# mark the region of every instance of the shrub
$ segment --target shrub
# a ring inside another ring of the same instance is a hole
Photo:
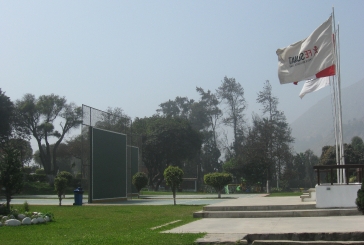
[[[38,182],[36,181],[43,182],[47,182],[48,179],[47,178],[46,174],[31,174],[27,176],[27,180],[30,182]]]
[[[67,189],[68,180],[66,178],[60,177],[56,177],[54,181],[55,190],[57,193],[59,200],[59,206],[61,206],[62,197],[65,193],[66,187]]]
[[[357,197],[355,202],[359,211],[361,211],[364,215],[364,179],[361,186],[361,190],[360,188],[357,193]]]
[[[145,187],[148,183],[148,179],[146,175],[142,172],[138,172],[133,176],[132,181],[132,183],[136,188],[138,192],[139,195],[140,190]]]
[[[23,208],[25,212],[29,212],[30,210],[30,209],[29,205],[27,201],[26,200],[23,204]]]
[[[23,168],[23,172],[28,175],[31,173],[32,169],[31,167],[24,166]]]
[[[44,169],[36,169],[35,172],[35,174],[44,175],[46,174]]]
[[[70,186],[73,184],[72,179],[73,181],[73,177],[72,174],[66,171],[62,171],[58,173],[56,177],[58,177],[65,178],[67,181],[67,185]]]
[[[218,194],[218,198],[221,198],[221,191],[224,187],[225,186],[232,182],[232,178],[231,174],[227,173],[211,173],[204,175],[204,180],[205,184],[212,186],[216,191]]]
[[[182,170],[178,167],[172,166],[167,167],[164,172],[164,177],[167,185],[171,187],[172,193],[173,193],[174,205],[176,205],[176,200],[175,198],[176,194],[176,190],[180,184],[181,182],[182,184],[183,179],[182,179],[184,174],[183,170]]]

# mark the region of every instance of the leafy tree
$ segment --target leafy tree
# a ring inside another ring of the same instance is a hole
[[[244,116],[244,112],[247,106],[247,103],[244,97],[244,90],[240,83],[236,82],[235,78],[228,78],[225,76],[220,87],[216,91],[219,98],[224,101],[227,106],[226,113],[227,111],[227,116],[223,120],[224,124],[233,128],[234,141],[233,145],[234,153],[238,155],[238,149],[243,139],[243,124],[245,123]]]
[[[364,143],[362,139],[360,137],[356,136],[354,137],[353,137],[351,141],[351,145],[355,154],[357,159],[355,160],[357,161],[356,164],[364,164]]]
[[[5,140],[9,138],[12,132],[13,114],[14,106],[9,97],[5,96],[5,92],[3,92],[0,87],[0,143],[4,142]]]
[[[7,144],[14,148],[19,150],[20,158],[21,161],[23,166],[27,165],[28,167],[30,162],[33,158],[33,151],[30,142],[24,139],[20,138],[13,138],[8,140]]]
[[[11,147],[3,147],[0,157],[0,184],[4,189],[6,200],[6,206],[7,210],[10,210],[10,202],[14,194],[20,193],[23,187],[23,177],[22,164],[20,160],[20,154],[18,150]]]
[[[361,190],[360,188],[357,193],[357,197],[355,202],[359,211],[361,211],[364,215],[364,181],[363,181],[361,186]]]
[[[217,173],[211,173],[204,175],[204,180],[205,184],[212,186],[216,191],[218,194],[218,198],[221,198],[221,191],[224,187],[225,186],[232,182],[232,178],[231,174],[227,173],[221,173],[215,172]]]
[[[148,179],[144,172],[137,172],[132,178],[132,183],[136,188],[138,192],[138,196],[139,198],[140,190],[143,188],[148,184]]]
[[[324,146],[322,149],[322,151],[319,162],[320,165],[336,165],[336,150],[334,146]]]
[[[218,144],[218,138],[217,129],[219,121],[222,116],[222,112],[219,107],[220,102],[218,99],[217,95],[213,93],[209,90],[206,92],[201,88],[197,86],[196,91],[200,94],[201,98],[199,103],[202,105],[205,117],[206,117],[207,121],[206,125],[203,131],[203,145],[201,155],[201,162],[203,173],[213,172],[217,170],[221,170],[221,165],[219,161],[221,154]]]
[[[62,171],[58,173],[56,177],[59,178],[65,178],[67,181],[67,185],[70,186],[72,185],[73,176],[70,172],[64,171]]]
[[[18,122],[19,125],[25,128],[26,132],[32,135],[37,142],[39,151],[39,156],[42,164],[45,170],[47,175],[53,175],[58,171],[57,162],[57,151],[60,144],[66,135],[70,130],[79,126],[82,122],[82,109],[74,104],[72,103],[67,103],[66,99],[57,95],[52,94],[50,95],[43,95],[38,98],[31,94],[26,94],[21,100],[17,100],[15,104]],[[57,139],[52,150],[49,141],[51,137],[55,137]],[[60,125],[61,130],[60,132],[55,129],[55,122],[61,119]]]
[[[182,179],[184,174],[182,170],[178,167],[174,166],[170,166],[164,170],[164,177],[167,185],[171,187],[172,193],[173,193],[174,205],[176,205],[176,190],[182,182],[184,180]]]
[[[267,191],[269,191],[270,186],[269,184],[272,178],[272,175],[275,175],[278,189],[278,185],[282,170],[282,164],[289,158],[291,154],[290,149],[290,145],[294,140],[291,135],[291,130],[286,120],[284,113],[278,110],[278,98],[272,94],[272,87],[267,79],[263,87],[263,90],[259,92],[256,101],[263,106],[262,110],[264,126],[265,135],[264,140],[266,141],[264,154],[267,154],[266,159],[266,165],[267,187]]]
[[[194,100],[191,100],[186,97],[178,97],[180,96],[176,97],[174,101],[170,100],[159,105],[161,108],[156,110],[158,113],[162,113],[164,115],[168,117],[180,117],[185,119],[189,119],[191,112],[191,106],[195,103]]]
[[[97,122],[95,126],[99,128],[115,132],[124,133],[125,133],[129,132],[131,125],[131,119],[128,115],[124,113],[123,109],[118,107],[114,108],[109,107],[106,111],[106,113],[102,113],[100,121]]]
[[[55,190],[57,193],[59,201],[59,206],[61,206],[61,204],[62,198],[64,194],[68,184],[68,180],[66,178],[60,177],[56,177],[54,180],[54,184]]]
[[[154,117],[140,119],[136,118],[133,124],[133,132],[142,135],[143,142],[142,147],[142,158],[145,165],[148,170],[149,185],[153,185],[156,191],[164,178],[163,174],[165,169],[170,165],[182,167],[184,162],[193,159],[200,151],[202,142],[200,134],[190,126],[187,120],[180,118],[153,116]]]

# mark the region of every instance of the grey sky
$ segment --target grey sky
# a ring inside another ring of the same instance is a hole
[[[225,76],[235,78],[245,88],[245,96],[248,103],[247,119],[253,111],[259,113],[259,106],[254,102],[266,79],[271,81],[274,93],[279,99],[279,109],[285,112],[288,122],[292,122],[315,103],[330,93],[328,88],[307,95],[301,100],[298,96],[303,84],[295,86],[291,84],[280,85],[277,76],[277,61],[276,50],[305,38],[329,17],[334,5],[336,21],[340,26],[342,87],[346,87],[364,78],[364,0],[342,1],[294,1],[290,0],[270,1],[145,1],[6,1],[0,0],[0,86],[12,100],[20,99],[26,92],[38,95],[54,93],[66,97],[68,101],[87,105],[104,110],[108,107],[120,107],[133,118],[151,116],[161,103],[181,95],[197,100],[196,86],[215,91]]]

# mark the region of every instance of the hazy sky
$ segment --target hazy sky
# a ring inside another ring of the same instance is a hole
[[[329,87],[307,95],[301,100],[298,96],[303,84],[295,85],[290,84],[280,85],[278,80],[276,50],[305,38],[328,18],[334,5],[336,22],[340,24],[341,69],[342,87],[346,87],[364,78],[364,0],[341,1],[296,1],[292,0],[262,1],[198,1],[194,0],[174,1],[89,1],[22,1],[0,0],[0,88],[13,100],[21,99],[26,92],[37,96],[52,93],[66,97],[68,101],[80,105],[84,104],[104,110],[108,107],[120,107],[132,118],[153,115],[161,103],[179,96],[186,96],[191,99],[199,100],[196,86],[214,91],[219,87],[224,76],[233,77],[243,86],[248,104],[247,119],[251,118],[252,111],[259,113],[259,106],[254,102],[266,79],[271,81],[274,93],[279,99],[279,109],[285,112],[289,123],[331,92]]]

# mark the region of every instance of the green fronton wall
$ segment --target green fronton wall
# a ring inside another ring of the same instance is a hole
[[[92,195],[92,200],[114,198],[127,198],[127,141],[126,135],[112,132],[95,128],[92,128]]]
[[[139,148],[135,147],[131,147],[131,176],[134,176],[138,171],[139,153]],[[137,190],[133,184],[132,187],[132,193],[137,193]],[[129,145],[128,147],[130,147]]]

